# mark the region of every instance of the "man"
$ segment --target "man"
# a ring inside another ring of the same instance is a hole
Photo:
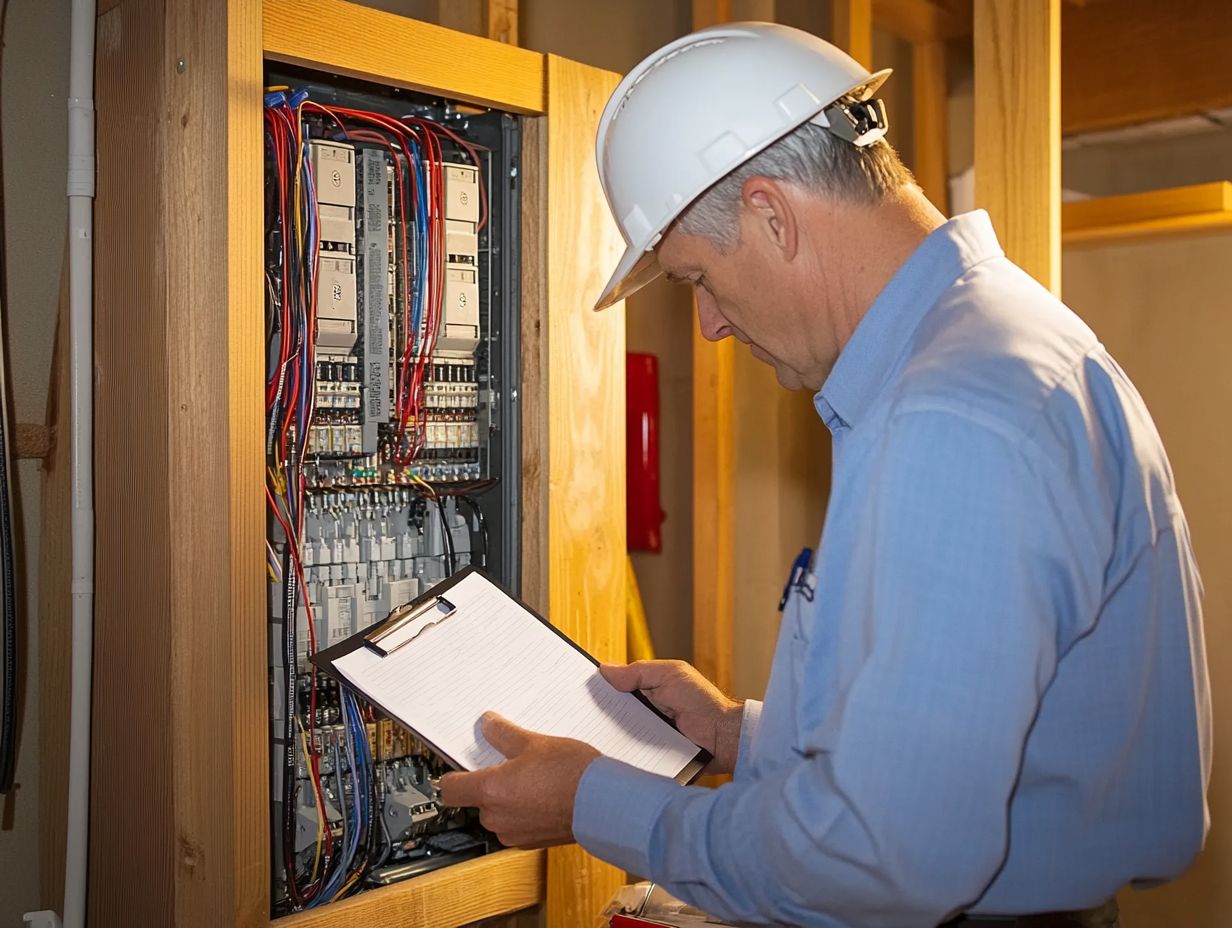
[[[738,338],[790,389],[809,389],[833,440],[833,481],[822,544],[803,577],[791,584],[765,704],[732,702],[686,665],[659,661],[603,669],[620,690],[641,689],[735,779],[716,790],[685,787],[598,756],[587,744],[529,733],[495,717],[485,720],[485,736],[510,760],[494,769],[444,778],[443,801],[480,807],[482,820],[509,845],[546,845],[575,839],[597,856],[653,880],[715,915],[740,923],[833,926],[997,925],[1116,925],[1114,894],[1124,884],[1172,879],[1186,868],[1205,840],[1211,732],[1197,571],[1166,455],[1145,406],[1128,379],[1080,319],[1005,258],[982,211],[945,221],[884,142],[884,110],[871,97],[882,80],[822,41],[783,27],[745,24],[702,31],[656,52],[623,81],[604,112],[598,143],[603,185],[630,247],[601,303],[623,298],[659,270],[693,287],[704,335]]]

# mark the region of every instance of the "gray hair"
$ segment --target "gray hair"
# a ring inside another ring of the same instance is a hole
[[[729,250],[739,243],[740,231],[738,217],[743,201],[743,186],[750,177],[761,176],[797,185],[816,194],[847,202],[872,205],[880,201],[890,192],[913,182],[913,177],[892,147],[884,139],[862,148],[834,136],[829,130],[806,122],[729,173],[695,200],[677,220],[678,227],[687,234],[705,237],[722,250]]]

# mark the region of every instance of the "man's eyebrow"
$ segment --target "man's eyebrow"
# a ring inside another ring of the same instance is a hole
[[[664,276],[669,281],[676,284],[692,283],[689,278],[684,274],[694,273],[694,269],[685,269],[680,273],[669,271],[665,272]]]

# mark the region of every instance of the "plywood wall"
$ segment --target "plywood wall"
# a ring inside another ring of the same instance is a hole
[[[1063,274],[1066,301],[1087,320],[1138,386],[1158,426],[1171,460],[1205,584],[1204,613],[1214,703],[1215,745],[1226,745],[1232,737],[1232,534],[1232,482],[1228,478],[1228,463],[1232,458],[1232,436],[1226,404],[1232,395],[1232,366],[1227,362],[1232,336],[1232,234],[1206,238],[1116,246],[1066,254]],[[1226,877],[1232,865],[1232,837],[1227,826],[1232,807],[1232,770],[1217,759],[1210,798],[1214,826],[1199,864],[1186,877],[1164,888],[1121,894],[1125,928],[1212,928],[1223,923],[1232,907],[1232,884]]]

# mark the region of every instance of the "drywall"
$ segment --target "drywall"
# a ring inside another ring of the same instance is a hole
[[[2,127],[6,240],[8,251],[8,289],[4,312],[12,402],[10,410],[18,422],[44,422],[66,224],[66,107],[69,0],[9,0],[4,26]],[[18,464],[15,499],[22,550],[18,558],[25,668],[16,791],[6,800],[0,798],[0,925],[18,925],[25,911],[39,908],[38,840],[39,830],[37,615],[40,471],[35,460]]]

